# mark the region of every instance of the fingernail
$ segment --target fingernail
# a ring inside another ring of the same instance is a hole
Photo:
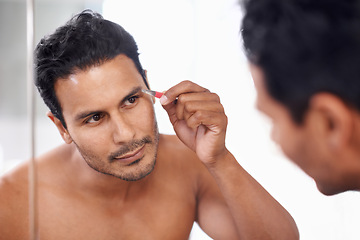
[[[168,100],[168,99],[164,94],[160,99],[160,103],[163,105],[167,104]]]

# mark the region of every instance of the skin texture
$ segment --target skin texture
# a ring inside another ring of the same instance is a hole
[[[60,79],[56,82],[55,89],[63,110],[67,129],[49,112],[49,117],[55,124],[64,140],[65,144],[37,158],[38,168],[39,216],[40,238],[49,240],[58,239],[188,239],[194,220],[212,239],[299,239],[298,232],[294,221],[284,208],[261,187],[239,164],[225,146],[227,118],[217,95],[189,81],[184,81],[166,91],[161,101],[176,132],[177,136],[158,135],[153,107],[155,99],[139,90],[145,87],[143,80],[130,59],[122,54],[111,60],[83,71],[79,71],[65,79]],[[28,162],[5,175],[0,181],[0,193],[7,198],[0,198],[0,239],[28,239],[28,213],[27,176]]]
[[[309,107],[302,124],[295,123],[286,107],[271,97],[266,88],[266,80],[260,67],[250,64],[250,68],[257,92],[257,108],[271,119],[273,124],[272,131],[272,138],[279,145],[286,156],[314,179],[319,190],[326,195],[332,195],[349,190],[360,190],[360,163],[359,159],[360,153],[360,116],[357,110],[347,105],[338,97],[330,93],[322,92],[313,95],[309,103]]]

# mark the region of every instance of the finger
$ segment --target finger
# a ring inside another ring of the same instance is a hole
[[[162,105],[166,105],[174,101],[182,94],[188,93],[203,92],[209,92],[207,89],[200,86],[190,81],[184,81],[174,86],[165,92],[163,96],[161,97],[160,101]]]
[[[218,134],[223,133],[226,131],[227,123],[227,118],[225,114],[220,113],[216,112],[202,111],[197,111],[196,113],[192,114],[190,118],[186,120],[187,126],[194,129],[202,125],[204,126],[211,131]]]
[[[178,119],[184,119],[187,112],[193,112],[206,106],[208,111],[212,111],[212,106],[214,109],[220,105],[221,105],[220,100],[217,94],[212,93],[208,92],[202,92],[200,93],[187,93],[179,95],[177,102],[176,110],[176,114]]]
[[[216,112],[222,114],[224,114],[224,109],[222,105],[220,103],[216,102],[212,102],[208,101],[209,102],[197,101],[190,101],[192,102],[188,102],[184,105],[183,114],[183,119],[186,120],[190,118],[193,114],[199,111],[206,112]],[[179,118],[178,114],[177,117]]]
[[[177,120],[178,122],[178,119],[176,115],[177,115],[176,113],[176,109],[177,105],[174,102],[166,105],[162,105],[165,110],[167,113],[169,117],[170,122],[171,122],[173,126]]]
[[[182,103],[193,101],[202,101],[206,102],[208,101],[215,102],[219,102],[220,104],[220,99],[218,95],[217,94],[207,91],[205,92],[197,92],[187,93],[183,93],[178,96],[177,102],[184,102]]]

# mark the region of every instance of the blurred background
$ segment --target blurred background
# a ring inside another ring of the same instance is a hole
[[[120,24],[133,35],[139,46],[140,58],[144,68],[148,70],[148,76],[152,89],[163,91],[185,79],[191,80],[219,94],[229,120],[227,135],[227,147],[235,156],[240,164],[266,188],[290,213],[298,224],[301,239],[312,240],[326,239],[327,240],[360,239],[360,234],[357,229],[360,218],[359,192],[350,192],[330,197],[326,197],[319,193],[313,181],[296,166],[286,159],[270,138],[271,123],[255,109],[255,91],[241,45],[241,38],[239,33],[242,11],[236,0],[35,0],[35,33],[36,43],[45,35],[51,33],[75,14],[85,9],[91,9],[100,13],[106,18]],[[30,157],[30,146],[29,125],[27,113],[26,66],[26,0],[0,0],[0,175],[9,170]],[[46,117],[47,109],[36,92],[36,156],[62,143],[62,140],[55,127]],[[174,133],[167,117],[160,104],[156,102],[155,106],[160,132],[170,134]],[[209,239],[195,223],[190,239],[195,240]]]

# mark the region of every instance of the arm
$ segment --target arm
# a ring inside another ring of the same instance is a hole
[[[198,203],[198,222],[205,232],[216,239],[267,239],[286,240],[299,238],[297,227],[289,213],[254,179],[241,167],[233,156],[225,147],[225,139],[227,120],[224,110],[217,95],[191,82],[185,81],[169,89],[161,100],[164,108],[167,112],[177,135],[188,147],[194,151],[209,171],[221,192],[206,184],[199,196]]]

